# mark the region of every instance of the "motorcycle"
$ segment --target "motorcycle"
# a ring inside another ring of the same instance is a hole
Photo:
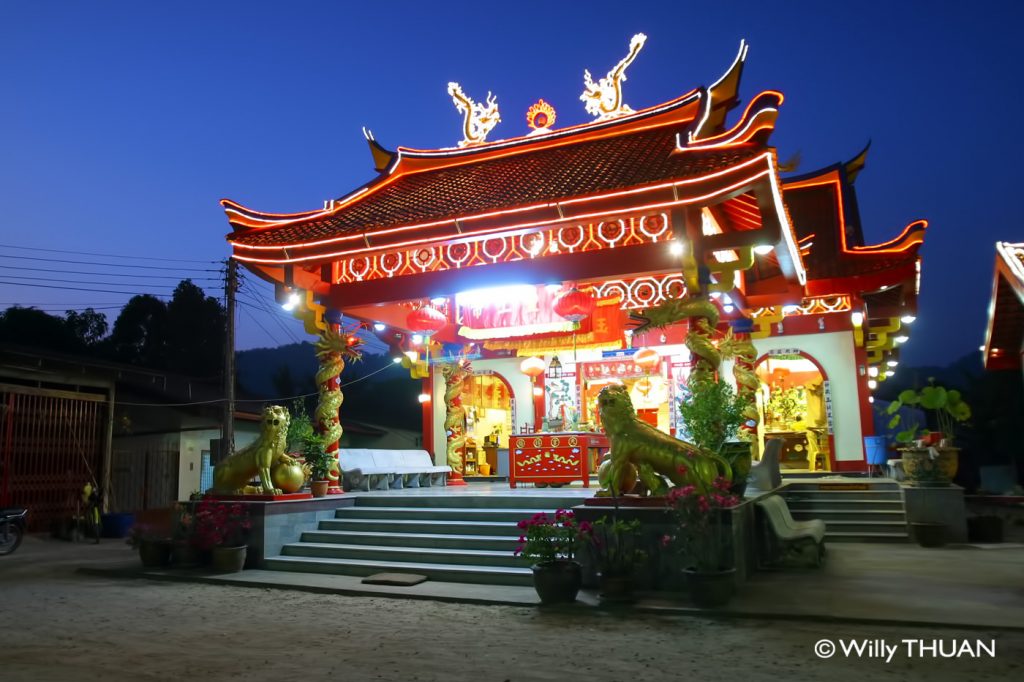
[[[27,509],[21,508],[11,508],[7,509],[0,509],[0,556],[13,553],[21,543],[25,530]]]

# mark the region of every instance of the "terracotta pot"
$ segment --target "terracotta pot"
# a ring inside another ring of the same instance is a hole
[[[161,567],[165,566],[170,562],[171,550],[171,543],[166,540],[142,540],[139,545],[139,556],[144,567]]]
[[[315,497],[326,497],[330,481],[325,480],[320,481],[314,481],[310,483],[310,490],[314,498]]]
[[[535,589],[543,604],[574,602],[582,584],[582,573],[580,564],[576,561],[564,560],[557,560],[550,562],[544,562],[532,566]]]
[[[599,576],[600,598],[603,603],[629,603],[635,601],[634,592],[634,583],[632,575],[606,575],[602,574]]]
[[[212,551],[212,561],[214,570],[218,572],[227,573],[239,572],[243,570],[246,558],[247,548],[246,545],[235,547],[215,547]]]
[[[171,548],[171,563],[178,568],[193,568],[202,565],[202,556],[200,551],[193,545],[187,542],[174,542]]]
[[[713,608],[723,606],[730,601],[735,591],[735,569],[730,569],[719,571],[701,571],[687,567],[684,571],[688,580],[688,587],[691,603],[700,608]]]
[[[922,547],[943,547],[948,541],[948,529],[946,524],[926,522],[911,522],[910,525],[913,539]]]
[[[932,486],[937,487],[950,485],[957,471],[959,448],[907,448],[902,450],[902,466],[905,477],[905,482],[910,485],[927,487]],[[933,450],[938,454],[935,458],[932,454]]]

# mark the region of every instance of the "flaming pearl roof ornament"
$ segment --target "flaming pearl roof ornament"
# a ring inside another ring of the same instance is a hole
[[[489,90],[484,104],[474,102],[471,98],[465,95],[460,85],[455,82],[449,82],[447,92],[451,96],[458,111],[464,115],[463,130],[464,138],[458,144],[459,148],[484,143],[488,134],[501,120],[496,99]]]
[[[605,120],[633,113],[635,111],[624,103],[622,93],[622,84],[626,79],[625,70],[632,63],[645,43],[647,36],[641,32],[632,37],[629,48],[629,52],[606,76],[595,83],[588,69],[584,71],[584,82],[585,88],[579,99],[585,103],[586,111],[600,120]]]

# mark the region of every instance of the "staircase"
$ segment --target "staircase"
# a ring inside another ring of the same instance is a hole
[[[795,520],[822,519],[826,525],[826,542],[909,542],[902,490],[896,482],[886,479],[871,479],[865,478],[839,482],[827,480],[788,482],[782,493]]]
[[[265,559],[265,567],[271,570],[362,576],[385,572],[416,573],[435,581],[532,586],[532,575],[528,562],[513,555],[520,532],[516,523],[541,511],[553,512],[560,508],[569,508],[582,502],[580,497],[482,496],[419,496],[411,495],[357,496],[354,506],[336,509],[334,519],[320,521],[319,529],[303,532],[299,542],[285,545],[280,556]]]

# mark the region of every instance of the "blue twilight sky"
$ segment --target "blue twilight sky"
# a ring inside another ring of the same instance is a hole
[[[1018,52],[1024,25],[1022,2],[941,2],[578,2],[517,3],[453,2],[22,2],[6,1],[0,12],[0,282],[0,306],[30,303],[47,310],[123,304],[130,295],[41,288],[45,285],[169,294],[178,277],[193,276],[204,287],[216,287],[217,261],[227,256],[227,223],[217,201],[225,196],[262,211],[310,210],[370,179],[374,170],[360,128],[367,125],[385,146],[443,147],[459,140],[461,120],[444,90],[455,79],[478,101],[490,90],[496,93],[504,121],[491,134],[492,140],[525,133],[525,109],[542,97],[558,109],[558,127],[589,120],[579,99],[585,67],[600,77],[625,54],[631,34],[646,32],[648,43],[629,70],[624,96],[635,109],[650,106],[717,79],[732,61],[742,37],[751,44],[741,93],[745,101],[764,88],[786,94],[773,140],[783,159],[801,151],[801,173],[851,157],[871,138],[868,167],[856,183],[868,241],[886,241],[914,218],[928,218],[921,311],[903,357],[912,364],[944,363],[978,347],[983,338],[996,240],[1024,241],[1017,165],[1024,156],[1018,127],[1024,81]],[[240,312],[239,348],[275,345],[303,336],[298,323],[269,309],[268,287],[252,283]],[[69,250],[69,255],[14,247]],[[59,259],[111,264],[58,263]],[[56,277],[90,284],[52,282]]]

